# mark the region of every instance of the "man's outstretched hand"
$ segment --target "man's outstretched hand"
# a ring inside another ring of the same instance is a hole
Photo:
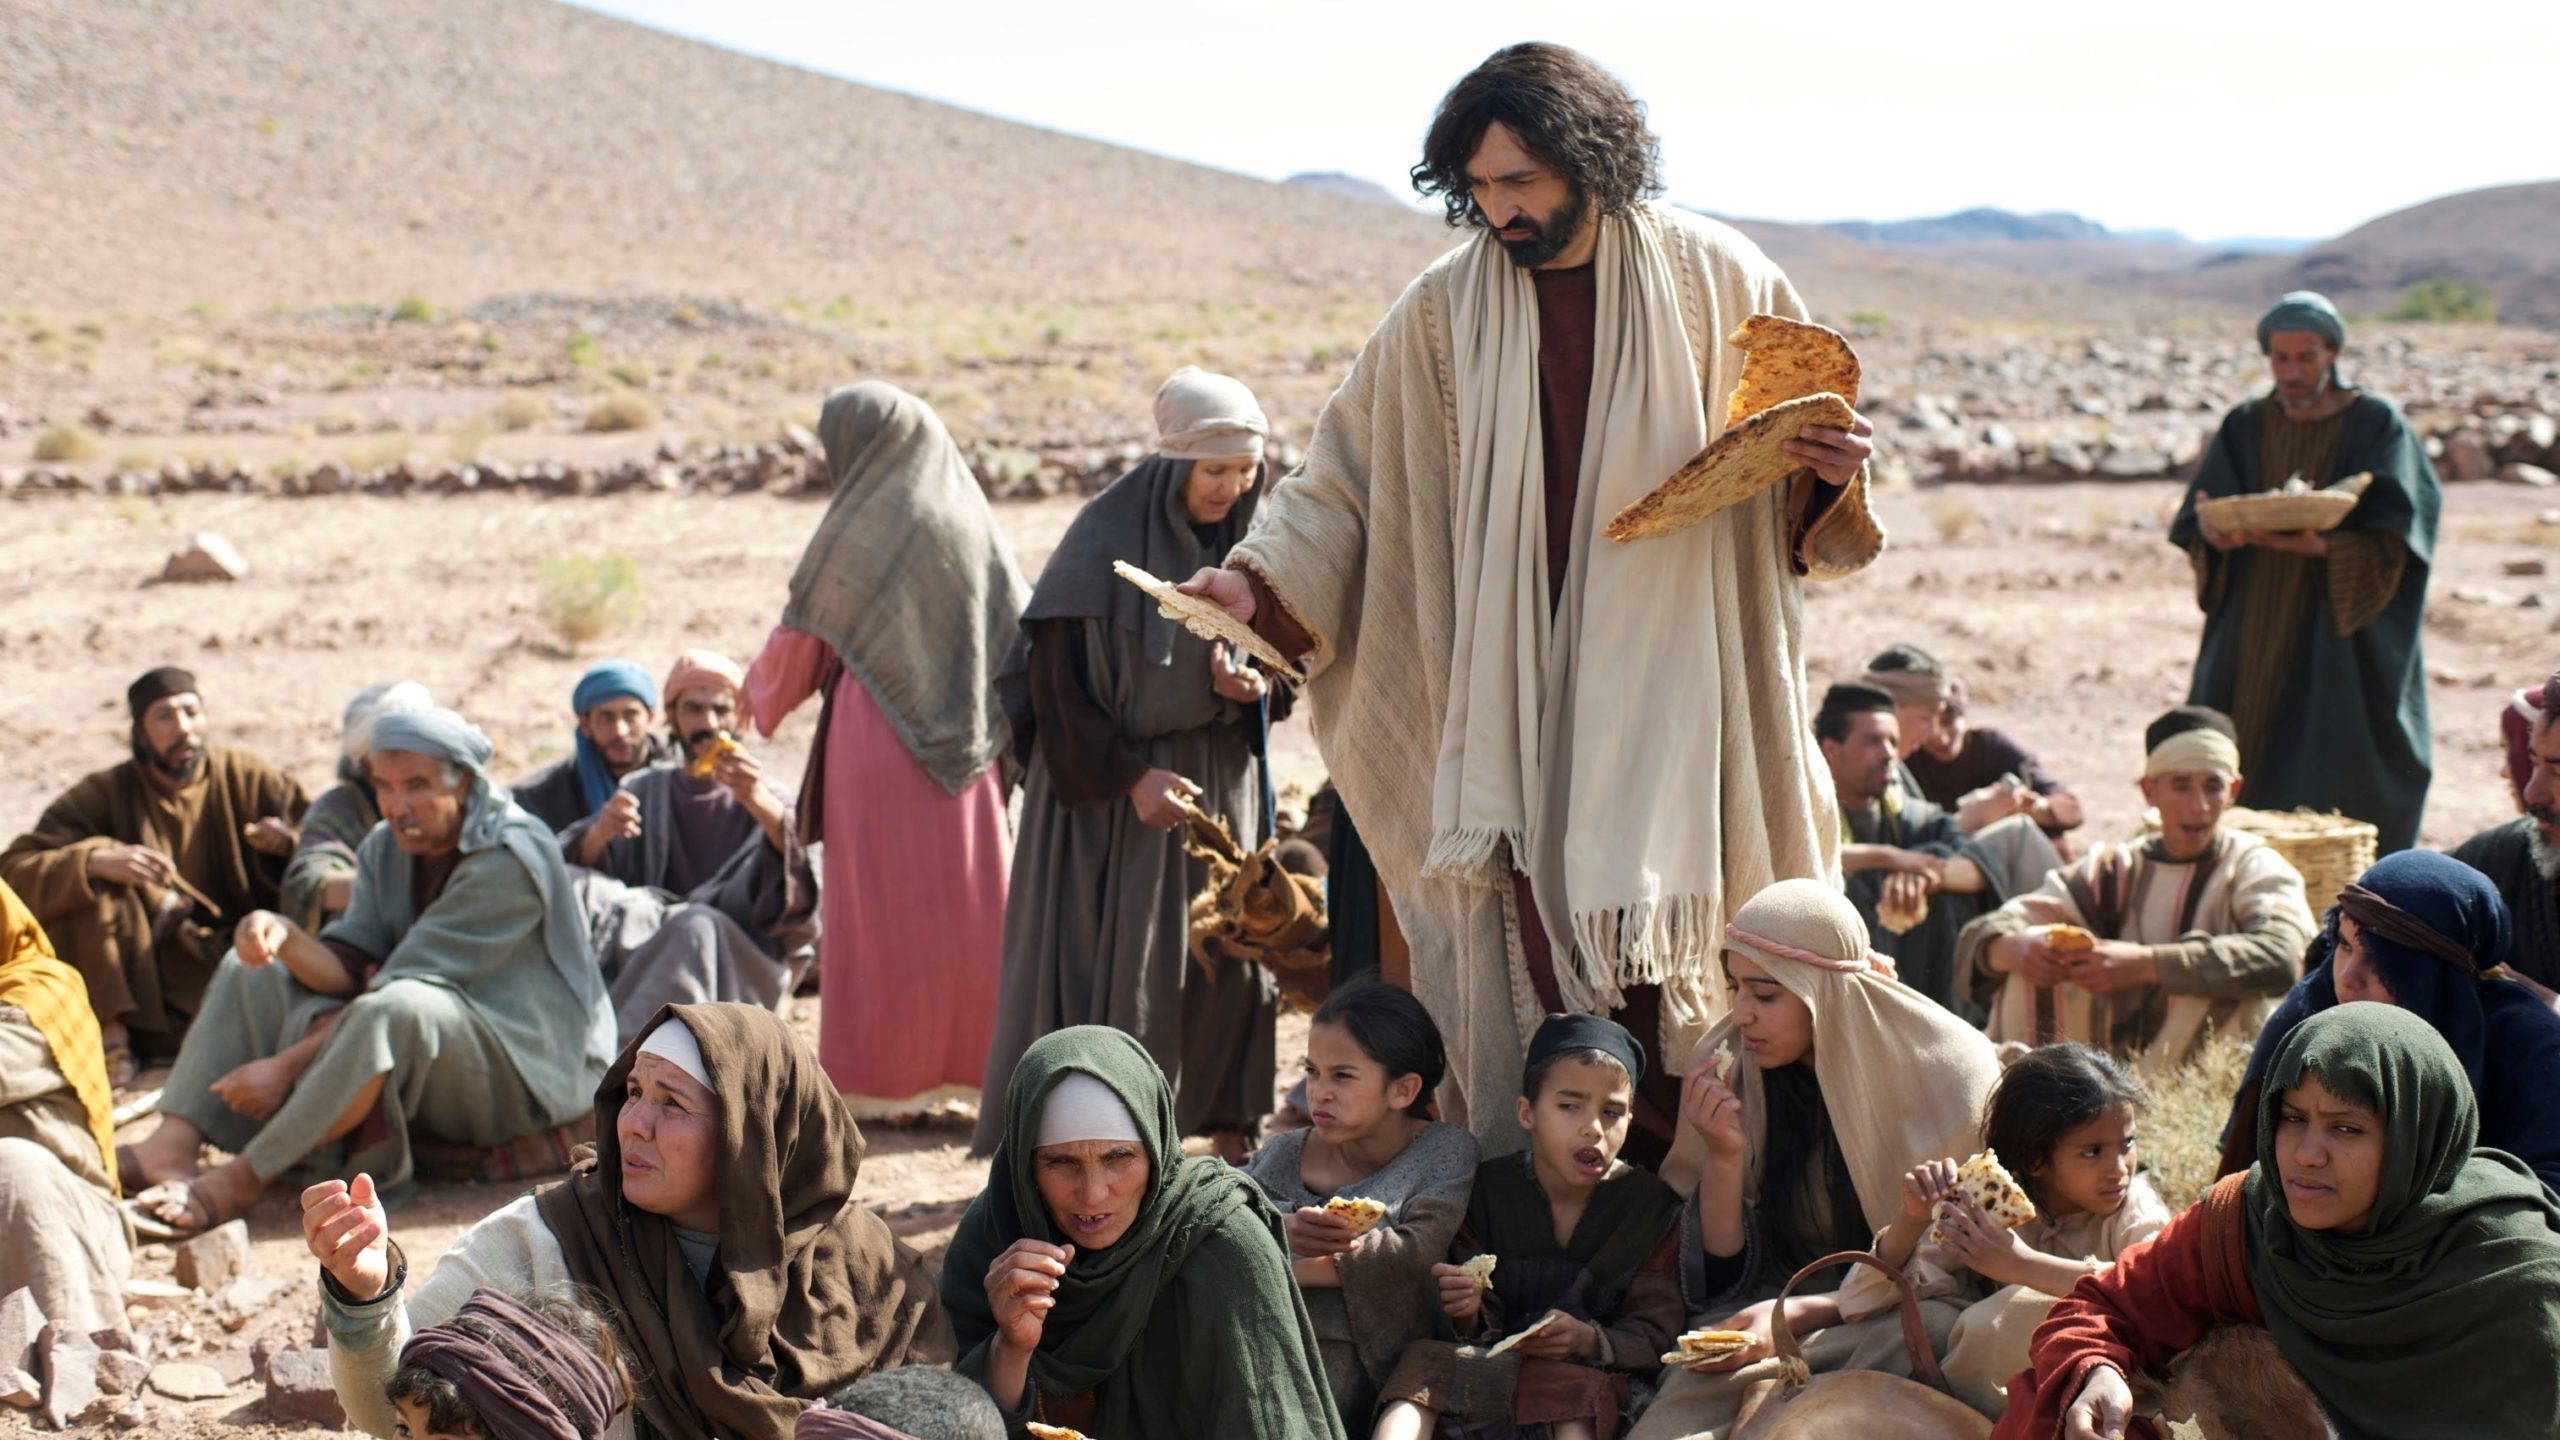
[[[1212,567],[1202,569],[1175,587],[1183,593],[1205,597],[1218,605],[1239,623],[1250,623],[1257,611],[1251,585],[1241,573],[1230,569]]]

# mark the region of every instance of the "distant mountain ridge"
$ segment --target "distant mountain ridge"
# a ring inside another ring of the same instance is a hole
[[[1341,172],[1302,172],[1288,176],[1282,184],[1322,192],[1345,198],[1409,210],[1414,208],[1406,199],[1387,187],[1371,180]]]

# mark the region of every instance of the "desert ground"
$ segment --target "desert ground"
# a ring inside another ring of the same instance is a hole
[[[0,716],[20,748],[0,785],[0,823],[16,829],[72,779],[123,754],[122,686],[137,671],[174,658],[198,670],[222,742],[258,748],[319,789],[329,781],[343,699],[372,680],[414,677],[479,721],[497,741],[502,775],[558,756],[569,734],[565,695],[582,667],[601,654],[629,654],[655,667],[686,645],[750,654],[773,622],[816,503],[766,495],[632,495],[607,498],[178,496],[137,505],[71,495],[0,503]],[[1892,545],[1869,572],[1809,591],[1805,611],[1812,684],[1845,675],[1883,642],[1916,640],[1964,670],[1980,717],[2018,732],[2086,797],[2091,836],[2122,836],[2138,823],[2138,726],[2181,695],[2197,628],[2185,559],[2162,540],[2175,481],[1896,487],[1877,497]],[[2451,489],[2426,634],[2438,768],[2424,838],[2446,845],[2513,813],[2496,770],[2495,713],[2513,687],[2549,671],[2558,652],[2544,574],[2560,531],[2542,490],[2494,484]],[[250,1217],[256,1271],[288,1286],[252,1314],[228,1314],[209,1299],[135,1313],[163,1356],[196,1356],[245,1378],[254,1345],[273,1336],[308,1343],[316,1300],[291,1195],[279,1188]],[[862,1190],[914,1244],[936,1253],[984,1176],[956,1126],[872,1130]],[[609,547],[634,557],[647,592],[640,618],[575,653],[540,618],[538,566],[547,556]],[[394,1217],[412,1265],[421,1271],[473,1220],[512,1196],[511,1187],[434,1186]],[[223,586],[153,584],[165,550],[198,529],[230,535],[252,562],[249,577]],[[255,1385],[242,1381],[228,1398],[154,1411],[153,1433],[267,1428]],[[1036,571],[1078,503],[1067,497],[997,507],[1027,570]],[[1283,781],[1312,785],[1322,766],[1303,721],[1281,730]],[[796,776],[814,721],[804,710],[762,749],[777,777]],[[137,1274],[166,1278],[166,1247],[145,1247]],[[826,997],[836,1003],[894,1003],[894,997]],[[792,1002],[806,1024],[820,998]]]

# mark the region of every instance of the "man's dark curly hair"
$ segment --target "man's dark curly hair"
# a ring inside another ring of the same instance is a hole
[[[1450,227],[1483,223],[1474,206],[1465,168],[1491,122],[1501,121],[1533,155],[1556,167],[1583,195],[1595,214],[1611,216],[1661,192],[1658,139],[1646,124],[1644,107],[1616,77],[1577,50],[1533,41],[1497,51],[1448,90],[1425,137],[1423,159],[1409,173],[1417,192],[1441,199]]]

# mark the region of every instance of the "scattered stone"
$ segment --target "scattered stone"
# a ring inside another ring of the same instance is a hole
[[[168,1398],[184,1402],[219,1398],[228,1394],[231,1387],[211,1365],[192,1362],[166,1362],[152,1368],[148,1377],[150,1388]]]
[[[242,1328],[292,1285],[290,1281],[270,1276],[242,1275],[221,1287],[215,1298],[222,1312],[221,1322],[226,1330],[236,1331]]]
[[[295,1347],[287,1337],[273,1334],[259,1338],[251,1347],[252,1378],[262,1385],[265,1383],[273,1358],[277,1355]],[[322,1331],[325,1338],[325,1321]]]
[[[163,582],[184,583],[240,580],[248,574],[248,563],[226,539],[209,531],[192,535],[187,545],[171,554],[160,577]]]
[[[150,1407],[138,1402],[114,1413],[113,1422],[121,1430],[138,1430],[150,1424],[154,1418]]]
[[[2487,479],[2493,472],[2494,462],[2480,437],[2468,431],[2459,431],[2445,438],[2441,471],[2444,479],[2456,482],[2467,482]]]
[[[279,1353],[269,1363],[265,1406],[276,1418],[301,1420],[332,1427],[344,1426],[346,1417],[337,1393],[327,1349],[302,1349]]]
[[[41,1403],[41,1384],[35,1375],[23,1369],[0,1367],[0,1402],[21,1409],[33,1410]]]
[[[58,1322],[47,1324],[39,1343],[45,1387],[42,1414],[55,1429],[65,1429],[100,1397],[98,1369],[101,1352],[84,1330],[74,1330]]]
[[[152,1366],[138,1355],[118,1350],[101,1350],[97,1368],[98,1386],[102,1392],[115,1395],[137,1394],[148,1381]]]
[[[2547,573],[2547,562],[2539,556],[2505,561],[2504,572],[2507,576],[2521,577],[2541,576]]]
[[[2539,465],[2518,462],[2500,466],[2496,476],[2501,482],[2545,488],[2560,484],[2560,475]]]
[[[174,1285],[164,1281],[137,1279],[126,1282],[124,1293],[128,1307],[167,1308],[183,1304],[191,1299],[193,1292],[183,1285]]]
[[[202,1357],[229,1385],[236,1386],[250,1381],[256,1374],[257,1368],[253,1354],[244,1350],[224,1350]]]
[[[250,1256],[250,1242],[245,1221],[234,1219],[177,1245],[175,1255],[175,1278],[178,1283],[209,1294],[228,1285],[246,1271]]]

